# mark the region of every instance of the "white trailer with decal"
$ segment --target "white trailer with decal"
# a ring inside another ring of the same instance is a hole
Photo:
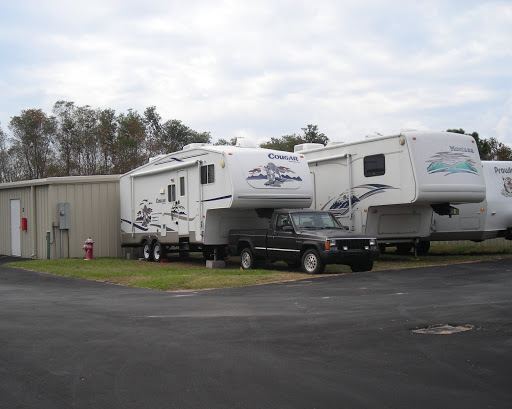
[[[227,245],[228,233],[231,229],[250,228],[267,228],[268,219],[259,217],[274,208],[309,208],[312,202],[313,191],[307,163],[303,155],[260,148],[190,144],[181,151],[160,156],[146,164],[125,174],[120,177],[121,219],[121,242],[124,247],[142,247],[144,259],[158,261],[168,252],[202,251],[206,259],[222,259]]]
[[[311,208],[334,211],[340,221],[353,231],[377,237],[382,250],[387,245],[396,245],[399,250],[408,250],[421,239],[429,236],[433,211],[447,215],[454,210],[451,205],[461,203],[473,203],[482,201],[485,196],[485,184],[477,146],[472,136],[445,132],[404,131],[396,135],[369,137],[361,141],[323,145],[319,144],[304,144],[295,146],[295,153],[304,155],[309,165],[314,187],[314,201]]]
[[[512,239],[512,161],[482,161],[486,185],[486,197],[484,201],[478,203],[457,205],[458,214],[450,217],[434,214],[431,229],[430,240],[435,241],[463,240],[482,241],[499,237],[503,237],[507,239]]]

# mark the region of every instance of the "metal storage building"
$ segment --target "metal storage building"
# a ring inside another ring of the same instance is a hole
[[[0,184],[0,254],[18,256],[25,258],[46,259],[83,257],[85,253],[83,247],[85,240],[90,236],[94,241],[94,257],[121,257],[120,232],[119,175],[109,175],[107,176],[87,176],[57,177]]]

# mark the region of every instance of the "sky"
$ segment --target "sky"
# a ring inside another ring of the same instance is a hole
[[[191,0],[185,1],[77,0],[0,0],[0,126],[9,136],[8,121],[26,109],[38,108],[50,115],[55,102],[62,100],[123,113],[132,108],[142,114],[147,107],[155,106],[163,121],[178,119],[197,132],[210,132],[213,140],[241,137],[248,146],[302,131],[309,124],[315,125],[332,141],[355,141],[368,135],[396,133],[404,129],[444,131],[449,128],[459,128],[512,145],[512,0],[434,0],[307,0],[299,1],[277,0]]]

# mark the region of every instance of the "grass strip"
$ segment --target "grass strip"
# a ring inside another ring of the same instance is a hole
[[[313,276],[297,271],[290,271],[285,262],[271,264],[268,269],[240,270],[238,257],[227,263],[224,269],[207,269],[202,258],[193,257],[185,262],[172,259],[167,263],[156,263],[110,258],[99,258],[89,261],[78,259],[32,260],[13,262],[5,265],[56,275],[166,291],[185,290],[197,290],[246,286],[310,278]],[[438,245],[431,248],[429,254],[415,259],[412,253],[408,255],[399,255],[388,249],[374,264],[373,271],[382,271],[394,269],[412,268],[471,262],[508,257],[512,257],[512,248],[504,248]],[[329,274],[346,274],[351,272],[349,266],[339,265],[328,265],[325,272]]]

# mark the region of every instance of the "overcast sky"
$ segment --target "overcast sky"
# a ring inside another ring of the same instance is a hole
[[[443,130],[456,127],[512,145],[512,1],[434,0],[338,0],[289,1],[281,0],[96,1],[0,0],[0,126],[7,133],[10,119],[25,109],[40,108],[50,114],[55,101],[64,100],[97,108],[111,108],[120,113],[132,108],[142,114],[145,108],[154,105],[163,120],[178,119],[196,131],[210,131],[214,141],[242,136],[255,143],[288,134],[299,133],[308,124],[314,124],[333,141],[357,140],[377,132],[386,134],[404,129]]]

